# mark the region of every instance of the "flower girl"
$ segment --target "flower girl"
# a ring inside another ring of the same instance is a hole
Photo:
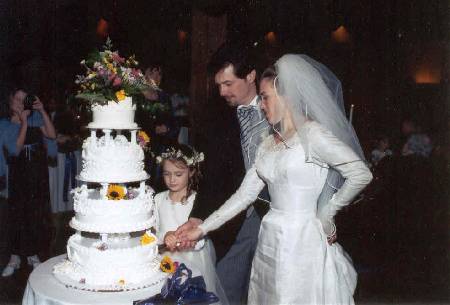
[[[195,203],[196,193],[201,175],[199,165],[204,159],[204,155],[185,145],[179,145],[169,148],[157,158],[157,162],[161,164],[163,180],[168,190],[159,193],[154,197],[156,210],[158,214],[156,229],[156,233],[158,240],[164,242],[166,249],[177,249],[173,252],[166,251],[163,255],[168,255],[172,260],[184,263],[195,272],[199,271],[204,278],[208,290],[213,292],[220,298],[220,304],[228,304],[215,271],[215,263],[216,259],[214,247],[211,241],[207,237],[198,241],[193,249],[178,251],[177,246],[177,238],[174,233],[178,227],[187,221]]]

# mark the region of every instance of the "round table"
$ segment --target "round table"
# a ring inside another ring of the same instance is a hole
[[[131,305],[136,301],[148,298],[160,292],[162,284],[147,288],[133,291],[113,292],[94,292],[75,289],[67,287],[56,279],[52,272],[53,266],[66,258],[65,254],[50,259],[41,264],[30,274],[21,305],[79,305],[83,304],[90,305],[96,304],[113,305]]]

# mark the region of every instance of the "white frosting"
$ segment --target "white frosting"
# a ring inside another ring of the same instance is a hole
[[[134,123],[134,119],[136,107],[132,102],[132,97],[127,97],[120,102],[110,101],[105,105],[94,104],[91,108],[93,113],[93,122],[87,125],[90,128],[113,129],[130,129],[137,128],[137,124]]]
[[[71,220],[70,224],[75,230],[100,233],[122,233],[139,231],[148,229],[155,225],[155,217],[153,209],[153,200],[152,202],[153,191],[149,186],[142,190],[138,188],[128,190],[134,197],[133,199],[109,200],[102,195],[100,190],[94,189],[89,189],[84,185],[73,190],[75,216]]]
[[[83,142],[82,161],[82,169],[79,177],[81,180],[93,182],[107,182],[114,183],[138,181],[147,179],[149,177],[144,168],[144,154],[142,148],[135,142],[130,142],[124,135],[117,135],[114,139],[106,135],[99,138],[90,136]]]
[[[54,273],[64,274],[73,281],[81,283],[89,287],[111,287],[111,290],[118,289],[116,290],[124,289],[128,286],[134,286],[151,280],[160,275],[159,264],[157,257],[157,244],[156,240],[150,244],[141,246],[139,238],[121,238],[109,240],[104,244],[97,239],[83,237],[79,234],[75,234],[70,237],[68,242],[67,249],[68,260],[59,264],[54,267]]]
[[[103,129],[104,136],[97,138],[95,130],[91,130],[91,136],[84,141],[82,155],[82,170],[78,178],[84,181],[102,183],[101,189],[88,189],[87,184],[73,190],[75,214],[70,223],[75,230],[101,234],[101,238],[90,238],[82,236],[80,232],[70,237],[67,246],[68,259],[54,267],[54,273],[57,279],[67,286],[79,289],[101,291],[116,291],[145,288],[163,283],[165,276],[160,270],[156,237],[148,231],[155,239],[151,244],[140,245],[140,238],[131,238],[128,233],[147,230],[155,225],[156,221],[152,196],[154,191],[143,182],[149,177],[144,169],[144,154],[136,139],[137,125],[133,122],[135,109],[130,97],[121,102],[109,102],[106,106],[93,105],[93,121],[88,127],[96,129]],[[140,181],[140,187],[127,189],[127,199],[115,200],[108,200],[106,196],[107,186],[111,183],[125,183]],[[124,135],[118,134],[114,139],[111,135],[111,129],[132,129],[130,142]]]

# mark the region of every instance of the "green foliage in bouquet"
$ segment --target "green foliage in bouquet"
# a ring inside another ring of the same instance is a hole
[[[138,63],[133,55],[127,59],[121,57],[117,51],[112,51],[112,43],[109,36],[104,47],[104,51],[97,50],[90,54],[86,59],[81,61],[81,65],[85,67],[86,71],[85,75],[77,75],[75,83],[79,85],[80,89],[75,97],[100,104],[105,104],[109,101],[114,101],[119,102],[130,96],[136,96],[141,95],[144,90],[158,90],[156,83],[149,83],[144,76],[141,70],[137,68]]]
[[[137,108],[139,111],[143,111],[151,115],[152,116],[158,115],[162,113],[166,113],[169,112],[169,105],[158,100],[149,100],[147,99],[143,96],[139,96],[134,99],[133,98],[133,103],[137,104]]]

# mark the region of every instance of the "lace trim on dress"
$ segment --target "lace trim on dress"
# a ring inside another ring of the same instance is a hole
[[[299,135],[296,133],[293,135],[288,139],[283,142],[282,141],[277,143],[273,135],[268,136],[261,145],[262,150],[267,151],[280,151],[286,149],[292,148],[300,144],[300,140]]]

